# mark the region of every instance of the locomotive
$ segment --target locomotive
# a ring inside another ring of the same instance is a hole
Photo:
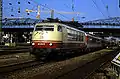
[[[102,48],[104,44],[102,43],[103,41],[103,39],[99,37],[96,37],[92,35],[88,34],[87,33],[83,31],[78,28],[72,27],[69,25],[63,23],[55,22],[40,22],[42,23],[37,23],[34,28],[32,36],[32,44],[31,53],[36,55],[38,56],[47,57],[51,54],[65,54],[67,52],[71,52],[71,54],[74,50],[74,52],[78,51],[80,52],[87,51],[98,48]]]

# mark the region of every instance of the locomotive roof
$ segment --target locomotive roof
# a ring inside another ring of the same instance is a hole
[[[57,19],[47,18],[47,20],[43,20],[42,23],[60,23],[71,26],[72,27],[79,28],[83,28],[83,26],[79,23],[77,22],[79,21],[61,21],[60,19],[56,18]]]

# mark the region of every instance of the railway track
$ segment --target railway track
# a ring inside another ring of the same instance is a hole
[[[2,74],[15,71],[15,70],[19,70],[25,68],[37,65],[39,65],[45,63],[41,61],[37,61],[35,57],[33,55],[29,55],[29,51],[28,53],[18,53],[10,55],[6,55],[0,56],[0,74]]]
[[[25,52],[27,53],[18,53],[14,54],[10,55],[12,54],[8,55],[4,55],[0,56],[0,79],[2,74],[3,75],[11,72],[18,71],[23,69],[23,71],[26,67],[27,68],[35,66],[39,66],[37,65],[41,66],[47,62],[44,61],[36,60],[36,57],[34,55],[30,55],[29,52]]]
[[[90,76],[93,75],[94,71],[95,73],[95,70],[99,69],[107,63],[111,61],[113,57],[117,55],[119,51],[116,52],[115,50],[114,52],[108,53],[91,61],[84,64],[83,65],[76,68],[64,74],[57,77],[57,79],[69,79],[67,78],[72,79],[89,79]]]
[[[29,60],[27,61],[26,61],[18,63],[14,63],[1,66],[0,67],[0,74],[2,74],[15,71],[18,70],[29,67],[37,65],[40,65],[44,63],[39,61],[33,60]]]
[[[100,67],[103,64],[111,60],[113,56],[114,56],[119,52],[115,52],[119,50],[112,51],[114,50],[108,50],[106,51],[101,51],[97,53],[90,53],[90,54],[78,57],[63,61],[52,64],[52,68],[50,65],[43,69],[41,69],[37,68],[40,70],[42,70],[38,72],[40,74],[35,75],[29,79],[40,79],[38,78],[47,79],[87,79],[93,71]],[[41,71],[43,70],[43,72]],[[100,53],[101,52],[103,53]],[[107,53],[104,53],[105,52]]]
[[[30,64],[29,62],[24,65],[26,65],[25,67],[21,66],[25,64],[24,63],[18,64],[19,66],[15,68],[14,65],[12,66],[14,71],[16,72],[11,73],[13,74],[8,74],[8,76],[10,79],[14,77],[14,78],[19,79],[23,79],[21,78],[27,79],[25,78],[34,79],[57,79],[55,78],[60,79],[89,79],[89,77],[94,70],[95,70],[106,63],[107,62],[111,60],[111,58],[117,54],[117,53],[115,52],[119,50],[112,51],[114,50],[106,50],[106,53],[103,52],[105,52],[104,50],[102,51],[103,53],[98,52],[96,53],[92,53],[78,57],[73,58],[68,60],[60,61],[45,65],[41,65],[44,63],[38,62],[34,65],[35,64],[31,65]],[[23,70],[19,71],[18,73],[17,69],[20,69],[23,68]],[[11,66],[9,67],[5,67],[10,71],[12,70],[9,70]],[[31,68],[29,69],[28,67],[32,67],[32,70]],[[28,68],[27,70],[24,70],[25,69],[24,68]],[[2,66],[0,70],[3,69]],[[31,66],[36,66],[34,67]],[[17,66],[16,64],[15,66]],[[40,65],[42,66],[39,66]],[[13,76],[10,76],[11,75]]]
[[[111,69],[111,62],[107,61],[109,62],[102,63],[99,68],[95,69],[97,70],[92,70],[94,71],[90,73],[85,79],[114,79],[111,77],[117,76],[113,73],[115,72]],[[112,72],[111,73],[111,71],[112,71]],[[116,79],[117,79],[117,78],[116,77]]]
[[[30,46],[20,46],[14,47],[2,46],[4,47],[0,47],[0,55],[10,54],[15,53],[28,52],[30,50]]]
[[[0,58],[0,72],[1,74],[4,73],[12,71],[19,69],[21,69],[25,67],[28,67],[34,65],[39,64],[36,60],[36,58],[32,55],[29,54],[29,52],[26,52],[22,53],[17,53],[6,55],[1,55]]]

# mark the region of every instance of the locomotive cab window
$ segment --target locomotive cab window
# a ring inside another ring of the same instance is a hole
[[[54,26],[50,25],[52,26],[48,25],[37,25],[35,29],[35,31],[54,31]]]
[[[60,26],[58,26],[57,30],[60,32],[62,32],[62,27]]]

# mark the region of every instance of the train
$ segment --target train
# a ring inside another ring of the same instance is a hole
[[[34,28],[32,35],[32,40],[31,44],[32,46],[30,52],[30,53],[40,57],[47,57],[52,54],[57,55],[55,54],[60,54],[65,55],[63,54],[69,53],[82,52],[89,51],[95,49],[100,49],[107,46],[107,45],[104,40],[105,39],[88,34],[87,33],[83,31],[78,28],[72,27],[69,25],[63,23],[57,22],[40,22],[42,23],[37,23]]]

